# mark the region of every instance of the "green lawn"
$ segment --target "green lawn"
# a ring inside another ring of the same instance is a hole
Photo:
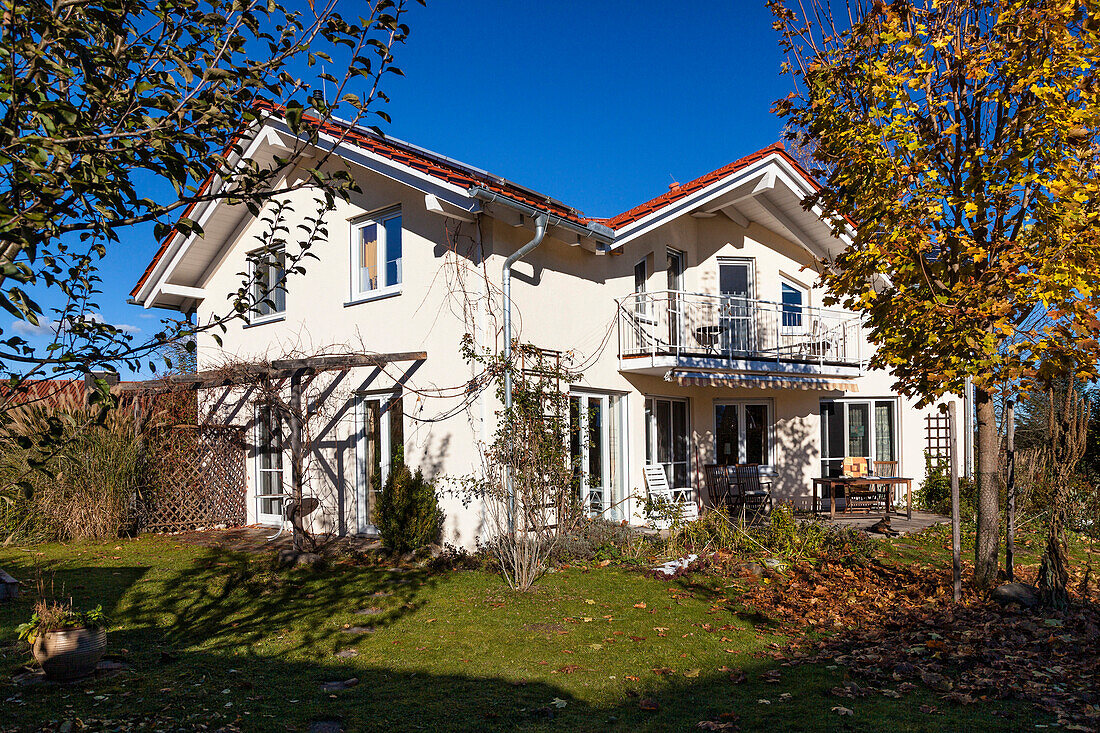
[[[307,730],[312,721],[337,718],[349,730],[696,730],[700,721],[739,722],[740,730],[1014,730],[1050,721],[1027,706],[996,703],[962,707],[920,690],[895,700],[878,694],[851,701],[828,693],[846,679],[844,669],[819,666],[786,667],[773,656],[776,641],[766,620],[737,615],[735,593],[718,577],[667,582],[617,568],[570,569],[547,576],[532,594],[514,594],[493,574],[479,571],[411,572],[343,565],[321,571],[272,572],[270,559],[182,545],[169,538],[147,537],[104,543],[0,549],[0,566],[23,580],[34,580],[37,565],[54,570],[54,584],[82,606],[101,604],[113,620],[109,653],[131,664],[133,670],[111,679],[78,684],[14,686],[9,675],[30,659],[25,645],[14,643],[16,625],[29,615],[32,593],[0,609],[0,699],[4,700],[0,729],[30,730],[80,720],[93,729],[214,729],[231,723],[245,730]],[[359,684],[337,692],[322,691],[322,682],[356,677]],[[346,634],[348,626],[373,626],[373,633]],[[767,670],[780,670],[777,683],[760,679]],[[937,706],[939,715],[922,713],[921,705]],[[739,669],[749,676],[745,683],[732,682]],[[833,711],[837,705],[852,709],[850,717]],[[356,610],[381,609],[375,615],[357,615]],[[351,648],[357,656],[336,656]]]

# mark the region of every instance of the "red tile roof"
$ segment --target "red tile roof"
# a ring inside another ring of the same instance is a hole
[[[600,223],[615,229],[619,229],[687,196],[772,154],[778,154],[805,176],[812,185],[817,186],[813,179],[785,150],[782,143],[777,143],[755,152],[611,218],[591,218],[559,201],[504,179],[364,128],[337,121],[324,121],[305,115],[302,124],[311,124],[326,134],[351,143],[378,155],[449,183],[465,188],[480,186],[520,202],[545,211],[581,225]],[[131,292],[132,296],[136,295],[166,252],[169,243],[176,234],[174,229],[162,242],[155,256]],[[257,106],[276,115],[285,115],[285,107],[262,103]],[[226,150],[239,141],[244,130],[238,132]],[[213,180],[209,177],[200,190],[200,196]],[[189,216],[195,205],[185,208],[183,216]]]
[[[690,195],[773,154],[778,154],[799,171],[816,187],[814,180],[786,151],[782,142],[777,142],[767,147],[752,153],[684,184],[676,186],[665,193],[630,209],[612,218],[601,220],[605,225],[617,230]]]

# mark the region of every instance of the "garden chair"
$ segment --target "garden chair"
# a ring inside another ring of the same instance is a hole
[[[704,465],[704,470],[709,502],[712,507],[721,511],[730,511],[732,504],[731,488],[726,466],[722,466],[715,464]]]
[[[771,492],[762,484],[759,464],[746,464],[732,467],[736,480],[737,492],[740,496],[741,508],[746,518],[750,523],[755,521],[765,514],[770,512],[772,507]]]
[[[648,492],[651,496],[658,497],[676,505],[679,511],[679,519],[686,521],[691,521],[698,518],[698,507],[692,496],[693,490],[689,487],[670,489],[663,466],[656,464],[648,464],[643,467],[643,472]],[[659,529],[669,529],[669,522],[664,518],[651,518],[655,527]]]

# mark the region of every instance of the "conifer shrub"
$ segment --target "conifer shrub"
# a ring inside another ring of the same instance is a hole
[[[400,461],[394,464],[378,498],[373,519],[382,537],[383,544],[392,551],[401,553],[415,550],[437,541],[442,533],[444,514],[440,508],[434,485],[424,477],[420,468],[414,474],[404,462]]]

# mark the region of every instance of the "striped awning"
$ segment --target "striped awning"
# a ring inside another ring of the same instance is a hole
[[[848,380],[811,377],[796,375],[749,375],[671,370],[665,376],[666,381],[675,382],[682,386],[697,386],[760,389],[789,389],[858,392],[857,383]]]

